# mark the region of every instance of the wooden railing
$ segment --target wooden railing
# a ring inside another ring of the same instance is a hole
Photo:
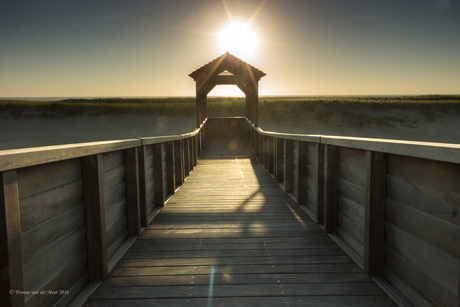
[[[260,162],[266,169],[309,215],[317,223],[371,276],[402,305],[427,306],[460,306],[459,296],[460,214],[460,144],[424,143],[377,139],[289,134],[266,132],[247,123],[251,127],[250,142]]]
[[[121,256],[168,199],[182,183],[197,163],[203,145],[205,121],[201,127],[192,133],[174,136],[146,138],[0,151],[0,278],[0,306],[67,306],[85,289],[93,287],[103,280]]]
[[[67,145],[4,151],[0,151],[0,295],[0,306],[66,306],[78,296],[84,300],[84,293],[99,284],[135,239],[196,165],[204,142],[205,126],[210,125],[209,134],[211,138],[223,132],[229,140],[249,140],[259,160],[285,190],[356,262],[400,303],[417,306],[459,306],[460,186],[460,145],[309,135],[284,134],[262,131],[243,119],[211,119],[194,132],[183,135]]]

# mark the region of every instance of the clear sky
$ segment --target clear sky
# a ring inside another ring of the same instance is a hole
[[[249,22],[258,42],[251,53],[234,54],[268,74],[260,82],[260,95],[339,95],[460,94],[460,0],[269,0],[265,1],[177,0],[68,0],[64,1],[22,0],[12,1],[0,0],[0,97],[173,96],[195,96],[195,84],[188,74],[224,53],[218,36],[232,21],[243,23]],[[210,95],[225,95],[242,94],[234,86],[218,86]]]

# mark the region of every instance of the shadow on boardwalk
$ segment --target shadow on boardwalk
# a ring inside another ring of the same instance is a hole
[[[85,306],[317,306],[397,306],[394,302],[310,219],[258,163],[248,148],[240,145],[230,150],[228,142],[208,142],[197,166],[180,189],[169,201],[87,302]]]

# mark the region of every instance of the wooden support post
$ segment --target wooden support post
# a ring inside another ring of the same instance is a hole
[[[170,142],[165,143],[166,149],[166,161],[167,183],[167,194],[169,195],[174,194],[175,190],[175,180],[174,159],[174,145],[172,141]]]
[[[189,139],[189,143],[190,159],[190,172],[192,171],[195,166],[194,162],[195,160],[194,140],[193,138],[194,137],[190,137]]]
[[[198,163],[199,158],[200,154],[199,143],[198,135],[194,137],[195,142],[194,140],[195,147],[195,167]]]
[[[286,138],[285,143],[285,172],[284,177],[285,175],[285,191],[287,192],[291,192],[293,188],[293,141]]]
[[[384,247],[385,225],[385,199],[386,165],[386,155],[383,153],[370,151],[366,151],[366,194],[364,212],[364,269],[367,274],[371,276],[377,275],[383,277],[384,267]]]
[[[298,167],[298,172],[297,203],[300,205],[306,205],[306,201],[307,195],[306,196],[307,188],[307,143],[299,140],[298,147],[298,159],[297,163]]]
[[[162,144],[154,144],[154,188],[155,192],[154,207],[160,207],[164,206],[165,200],[164,189],[163,172],[162,149]]]
[[[24,289],[22,256],[21,233],[20,212],[18,190],[17,174],[16,170],[13,170],[0,173],[0,266],[0,305],[7,307],[19,306],[21,307],[25,305],[24,295],[12,293],[11,295],[10,291],[21,291],[29,289]]]
[[[185,182],[185,178],[189,175],[190,171],[190,158],[189,143],[189,139],[185,139],[183,140],[184,152],[184,180]]]
[[[138,159],[138,152],[137,148],[128,148],[125,153],[125,163],[126,197],[127,214],[128,224],[128,232],[129,236],[139,236],[141,232],[140,209],[139,184]]]
[[[108,270],[106,232],[104,194],[104,190],[102,176],[102,154],[99,154],[83,158],[82,165],[83,188],[85,209],[86,238],[88,254],[88,272],[90,281],[101,281],[106,278]]]
[[[283,168],[283,163],[284,163],[283,159],[283,155],[284,139],[282,139],[276,138],[276,160],[275,164],[276,166],[275,176],[278,183],[282,183],[284,181]]]
[[[337,147],[329,145],[325,145],[325,185],[324,189],[325,205],[325,229],[327,233],[337,233],[337,225],[338,221],[337,210],[337,188],[338,184],[337,180],[338,151]]]
[[[315,222],[319,224],[324,224],[324,145],[316,142],[316,201],[316,218]]]
[[[274,174],[274,166],[275,162],[274,161],[275,143],[275,137],[269,137],[269,141],[268,143],[269,147],[268,158],[268,171],[270,174]]]
[[[183,181],[183,175],[182,177],[183,169],[183,152],[181,146],[181,142],[179,139],[178,141],[174,141],[174,145],[175,173],[175,185],[178,186],[182,185]]]
[[[145,167],[146,153],[146,146],[139,146],[138,149],[138,163],[139,185],[139,195],[140,211],[141,227],[146,227],[148,224],[148,213],[147,196],[146,165]]]

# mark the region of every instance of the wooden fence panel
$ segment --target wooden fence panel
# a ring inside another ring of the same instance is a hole
[[[396,155],[388,155],[386,182],[387,188],[386,202],[385,247],[385,275],[392,284],[401,291],[403,295],[413,302],[419,302],[424,305],[428,302],[435,306],[459,306],[458,290],[459,276],[458,270],[460,238],[460,217],[457,213],[460,209],[460,165],[417,158],[412,158]]]
[[[72,159],[25,168],[18,170],[18,185],[19,205],[23,222],[21,237],[24,285],[23,289],[30,291],[40,291],[44,289],[69,289],[82,278],[89,279],[86,270],[87,266],[85,228],[85,207],[83,202],[82,166],[81,159]],[[52,306],[61,296],[46,296],[32,293],[25,296],[26,306]],[[70,295],[76,296],[76,292]]]
[[[338,178],[338,194],[337,198],[338,212],[338,234],[363,260],[364,254],[364,207],[366,196],[366,171],[365,167],[366,155],[365,151],[349,148],[339,147],[338,152],[337,174]]]

